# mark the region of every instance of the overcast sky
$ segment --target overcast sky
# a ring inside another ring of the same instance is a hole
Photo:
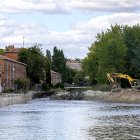
[[[13,44],[17,47],[23,47],[23,37],[25,37],[25,46],[29,47],[36,43],[42,44],[44,53],[46,49],[52,51],[53,47],[56,46],[60,49],[63,49],[65,56],[69,58],[76,58],[74,57],[84,58],[88,52],[88,48],[95,39],[96,34],[109,28],[111,24],[113,25],[117,23],[121,25],[126,25],[126,24],[131,26],[140,23],[140,0],[0,0],[0,45],[3,49],[5,46]]]

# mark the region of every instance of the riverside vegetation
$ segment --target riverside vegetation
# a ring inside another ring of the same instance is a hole
[[[39,44],[35,44],[31,47],[21,49],[19,56],[19,61],[20,61],[28,65],[27,70],[27,75],[30,80],[31,85],[38,84],[43,84],[43,88],[46,90],[50,89],[51,85],[50,69],[60,73],[62,76],[62,81],[61,86],[64,83],[79,85],[83,86],[84,85],[104,85],[109,84],[106,77],[106,73],[116,72],[119,73],[126,73],[134,78],[140,78],[140,62],[139,64],[140,56],[140,28],[139,24],[136,25],[131,27],[126,25],[126,26],[117,25],[113,26],[105,32],[99,33],[97,34],[96,39],[89,48],[89,52],[84,59],[80,61],[82,64],[82,71],[76,71],[72,70],[66,66],[66,58],[64,55],[63,50],[60,50],[55,46],[53,50],[53,54],[51,55],[50,51],[46,49],[46,54],[44,55],[41,48],[43,46]],[[129,83],[125,80],[121,80],[121,87],[127,87]]]

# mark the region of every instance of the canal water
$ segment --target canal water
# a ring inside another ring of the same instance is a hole
[[[140,139],[140,104],[133,104],[111,103],[107,103],[91,101],[58,101],[50,100],[47,98],[40,99],[36,99],[25,104],[20,104],[8,106],[0,108],[0,140],[100,140],[104,139],[108,140],[112,140],[116,139],[116,140]]]

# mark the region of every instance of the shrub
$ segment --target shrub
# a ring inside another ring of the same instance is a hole
[[[13,91],[13,89],[9,88],[10,89],[6,89],[2,92],[5,93],[12,93]]]
[[[42,85],[42,89],[43,91],[47,91],[51,89],[51,85],[49,84],[43,83]]]
[[[55,88],[59,88],[64,89],[64,85],[61,81],[60,83],[58,83],[53,87]]]
[[[14,88],[15,92],[19,93],[17,92],[24,92],[24,93],[28,92],[29,88],[29,83],[30,85],[29,79],[25,78],[27,79],[16,78],[18,79],[14,80],[15,90]]]

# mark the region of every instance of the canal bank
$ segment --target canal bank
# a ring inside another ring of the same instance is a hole
[[[123,90],[120,92],[111,92],[95,91],[91,90],[83,91],[74,91],[70,92],[61,90],[58,90],[54,89],[56,90],[51,90],[47,92],[45,91],[31,91],[26,94],[22,93],[18,94],[10,93],[1,93],[0,96],[0,107],[6,106],[9,105],[25,103],[28,101],[32,100],[36,98],[40,98],[44,97],[49,96],[51,100],[82,100],[101,101],[110,102],[127,103],[140,103],[140,92],[136,92],[128,90]]]
[[[74,91],[70,92],[66,91],[57,92],[51,96],[51,99],[54,100],[91,100],[96,101],[100,100],[101,101],[111,102],[128,103],[140,103],[140,92],[136,91],[128,90],[122,90],[119,92],[108,92],[98,91],[89,90],[85,91]]]
[[[61,91],[57,89],[51,89],[53,90],[45,91],[30,91],[27,93],[22,93],[16,94],[18,93],[14,94],[16,93],[0,93],[0,107],[6,106],[10,105],[17,104],[25,103],[36,98],[38,98],[47,97],[52,95],[56,92]]]
[[[42,96],[46,95],[46,92],[44,91],[31,91],[27,93],[14,94],[16,93],[1,93],[0,96],[0,107],[6,106],[9,105],[24,103],[31,100],[35,98],[44,97]]]

